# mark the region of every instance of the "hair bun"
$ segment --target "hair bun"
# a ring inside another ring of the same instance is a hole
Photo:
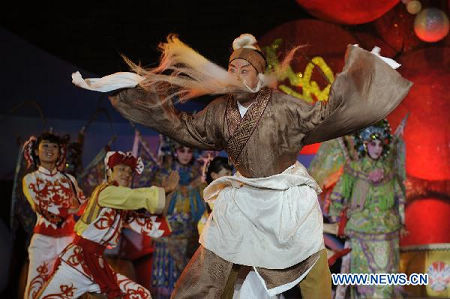
[[[243,48],[247,48],[257,50],[259,49],[256,38],[251,34],[247,33],[243,34],[242,33],[239,37],[234,40],[232,46],[233,46],[233,50],[237,50]]]

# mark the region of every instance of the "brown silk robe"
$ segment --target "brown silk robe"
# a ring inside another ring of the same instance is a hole
[[[354,131],[372,124],[386,117],[402,100],[407,94],[412,84],[380,59],[365,50],[349,45],[346,55],[346,64],[332,85],[328,103],[317,103],[313,105],[275,90],[265,88],[258,92],[256,99],[242,119],[239,112],[236,100],[229,94],[213,101],[202,111],[194,115],[178,112],[170,102],[160,105],[159,95],[137,88],[124,90],[111,98],[112,104],[124,117],[152,128],[188,146],[214,150],[226,150],[230,158],[239,172],[244,176],[252,178],[265,177],[280,173],[296,162],[297,156],[303,146],[349,134]],[[173,294],[173,298],[219,298],[223,291],[227,277],[233,264],[200,247],[182,275]],[[324,251],[319,252],[287,269],[271,269],[257,268],[258,272],[270,288],[286,284],[301,276],[317,259]],[[303,286],[312,285],[314,290],[319,282],[314,280],[323,278],[320,289],[328,296],[331,290],[325,256],[317,264],[322,263],[310,278],[302,281],[302,295],[316,297],[321,295],[315,291],[303,293]]]
[[[203,111],[193,115],[177,111],[170,102],[163,105],[155,105],[159,99],[154,93],[148,93],[138,88],[124,90],[110,99],[114,106],[124,117],[152,128],[186,145],[203,149],[221,150],[225,149],[239,172],[249,178],[264,177],[280,173],[296,161],[298,153],[304,145],[323,141],[345,135],[383,119],[398,105],[407,94],[412,84],[380,59],[360,48],[353,46],[348,46],[345,66],[332,85],[328,103],[317,103],[313,105],[275,90],[265,88],[258,92],[256,99],[242,119],[235,100],[230,94],[213,100]]]

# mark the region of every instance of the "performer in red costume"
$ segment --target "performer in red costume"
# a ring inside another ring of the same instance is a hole
[[[34,166],[37,170],[24,176],[22,185],[24,194],[37,216],[37,220],[29,247],[29,268],[24,298],[35,298],[37,292],[49,277],[58,256],[61,252],[73,239],[74,220],[73,215],[81,204],[85,201],[85,197],[74,178],[70,175],[59,171],[58,167],[65,159],[64,142],[59,136],[49,133],[44,133],[37,138],[33,136],[25,143],[24,154],[29,166]]]
[[[124,298],[151,298],[149,290],[111,269],[103,256],[103,252],[107,246],[112,247],[116,246],[122,227],[128,227],[139,233],[144,233],[151,237],[156,238],[170,234],[170,230],[165,220],[153,215],[142,215],[134,211],[143,208],[153,214],[162,212],[166,204],[166,193],[172,192],[178,183],[179,175],[174,171],[165,182],[164,188],[154,187],[130,189],[133,172],[141,173],[143,169],[142,161],[133,157],[131,153],[115,152],[108,152],[105,159],[105,163],[107,174],[107,182],[98,186],[94,191],[81,218],[77,222],[75,226],[76,238],[61,253],[51,277],[38,294],[37,298],[77,298],[87,292],[101,293],[113,298],[124,296]]]

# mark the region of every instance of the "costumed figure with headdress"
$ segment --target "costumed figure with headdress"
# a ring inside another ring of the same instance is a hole
[[[141,173],[143,169],[142,161],[134,157],[130,152],[126,153],[117,151],[108,153],[105,158],[107,181],[96,188],[87,202],[83,214],[74,227],[76,235],[73,241],[61,253],[56,263],[54,271],[48,281],[38,293],[36,298],[77,298],[88,292],[105,294],[109,299],[123,296],[127,298],[151,298],[149,291],[125,276],[114,271],[106,261],[103,255],[105,247],[116,247],[122,228],[127,227],[137,232],[156,238],[170,234],[170,229],[164,218],[154,215],[163,211],[166,204],[166,194],[174,189],[178,182],[178,177],[177,173],[172,173],[166,181],[164,188],[155,186],[135,189],[130,188],[134,172]],[[139,209],[144,209],[152,214],[138,212]]]
[[[319,102],[313,105],[292,96],[284,94],[272,88],[277,76],[277,69],[266,71],[266,61],[253,35],[245,34],[233,41],[233,52],[229,60],[228,71],[211,62],[180,41],[176,36],[169,36],[168,41],[160,45],[163,53],[159,67],[148,71],[128,61],[136,73],[118,73],[98,79],[83,79],[79,73],[73,74],[73,82],[80,87],[104,92],[123,88],[110,98],[112,104],[124,117],[152,128],[185,145],[208,150],[225,150],[237,171],[235,175],[220,178],[212,182],[204,191],[204,200],[214,203],[214,208],[200,238],[201,245],[178,280],[171,298],[217,298],[223,294],[226,283],[236,265],[252,266],[268,295],[276,295],[299,284],[304,298],[331,298],[331,281],[324,244],[322,215],[317,198],[320,188],[296,158],[303,145],[320,142],[348,134],[381,120],[396,107],[407,94],[411,84],[390,66],[384,58],[355,46],[348,46],[345,66],[331,86],[330,95],[326,103]],[[187,100],[204,94],[223,95],[209,103],[206,108],[194,115],[178,111],[172,103],[172,99]],[[286,58],[292,59],[294,50]]]
[[[339,221],[338,235],[348,238],[344,247],[352,250],[342,259],[341,273],[396,273],[399,269],[399,242],[400,232],[404,230],[404,212],[405,196],[404,191],[405,169],[404,164],[405,154],[402,133],[406,117],[396,133],[392,136],[388,120],[383,120],[358,132],[344,139],[329,141],[322,145],[318,153],[318,157],[326,157],[323,161],[316,159],[313,163],[311,175],[317,174],[320,181],[326,181],[322,175],[331,169],[336,169],[342,167],[343,171],[325,204],[325,215],[333,222]],[[336,298],[391,298],[396,296],[393,285],[375,286],[342,286],[337,287]],[[329,157],[334,157],[334,163],[329,163]],[[328,180],[333,180],[332,174]]]
[[[162,183],[170,171],[177,171],[180,177],[180,181],[174,192],[169,195],[169,203],[165,214],[172,230],[171,235],[154,241],[154,248],[151,280],[153,296],[156,298],[169,298],[174,288],[175,284],[181,273],[194,253],[198,246],[198,240],[197,223],[205,211],[205,203],[202,198],[202,191],[204,187],[202,180],[201,166],[196,161],[196,154],[197,150],[182,145],[166,137],[162,136],[160,146],[158,152],[161,163],[161,167],[156,173],[154,183],[157,185]]]
[[[24,144],[24,156],[28,163],[28,168],[34,167],[36,171],[26,174],[22,181],[23,192],[27,200],[36,214],[37,218],[28,250],[29,254],[29,266],[24,298],[36,298],[37,291],[47,280],[60,253],[73,239],[73,230],[75,222],[73,216],[79,209],[85,198],[74,177],[59,170],[65,158],[65,144],[62,138],[51,133],[44,133],[37,138],[33,136]]]

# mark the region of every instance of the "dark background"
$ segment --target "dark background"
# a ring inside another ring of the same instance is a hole
[[[98,75],[103,75],[127,69],[118,54],[122,53],[136,61],[140,60],[144,65],[157,62],[159,54],[156,49],[159,42],[163,41],[169,33],[178,33],[181,39],[210,59],[225,66],[231,50],[231,41],[241,33],[248,32],[258,37],[280,24],[309,16],[296,2],[291,0],[207,1],[187,1],[165,0],[163,1],[96,1],[84,2],[62,1],[37,1],[17,3],[7,9],[2,9],[0,13],[0,25],[19,36],[54,55],[70,62],[76,66]]]
[[[0,29],[13,34],[2,39],[9,44],[12,35],[51,55],[71,64],[75,70],[81,70],[90,75],[101,76],[115,72],[129,70],[119,55],[124,54],[133,60],[147,66],[156,65],[160,56],[156,46],[171,33],[177,33],[180,38],[206,57],[221,65],[226,65],[231,51],[231,41],[241,33],[250,32],[258,38],[271,29],[286,22],[310,16],[293,0],[270,1],[266,0],[236,1],[185,1],[165,0],[163,1],[91,1],[87,2],[61,1],[15,1],[2,4],[0,11]],[[88,106],[69,97],[60,100],[61,107],[54,104],[58,102],[51,98],[36,99],[41,107],[46,118],[87,119],[98,103],[107,101],[99,96],[98,102]],[[22,265],[27,254],[25,246],[19,245],[25,243],[25,233],[20,230],[15,233],[15,243],[10,262],[10,279],[7,290],[0,295],[1,298],[16,298],[17,286]],[[34,71],[32,67],[41,68],[47,64],[46,53],[30,57],[21,51],[22,47],[19,41],[20,45],[0,57],[10,70],[16,68],[23,72],[25,68]],[[34,108],[26,107],[15,108],[19,99],[14,98],[15,92],[3,84],[0,88],[5,99],[0,111],[1,115],[28,116],[36,117],[37,113]],[[11,172],[0,181],[0,195],[3,199],[0,211],[0,217],[5,224],[9,224],[10,202],[12,187]],[[49,78],[48,83],[55,82],[55,86],[49,86],[41,93],[41,87],[33,92],[33,84],[19,88],[31,89],[28,94],[57,94],[56,89],[60,88],[54,78]],[[114,122],[127,122],[108,108]],[[70,86],[70,77],[60,79],[63,83],[66,91]],[[85,96],[95,98],[83,91],[75,90],[75,97]],[[2,145],[5,141],[9,146],[17,140],[2,138]],[[204,99],[194,103],[194,110],[205,103]],[[66,109],[67,105],[64,101],[71,103],[72,109]],[[294,290],[292,296],[299,297],[298,290]],[[116,126],[116,132],[122,130]],[[54,68],[49,65],[49,72]],[[7,159],[15,160],[15,156]],[[101,121],[108,121],[103,117]]]

